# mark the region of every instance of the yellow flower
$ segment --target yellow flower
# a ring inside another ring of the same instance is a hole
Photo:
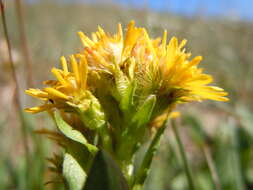
[[[196,57],[189,61],[190,53],[185,53],[184,45],[186,44],[186,40],[183,40],[179,45],[177,38],[173,37],[170,41],[168,45],[163,47],[159,47],[161,56],[159,58],[159,65],[162,75],[162,86],[161,84],[162,93],[179,91],[179,98],[183,101],[199,101],[205,99],[209,99],[219,101],[226,101],[229,99],[225,97],[227,94],[224,90],[218,87],[212,86],[207,86],[213,81],[212,76],[202,73],[202,69],[198,68],[197,66],[202,59],[201,55]],[[166,39],[166,32],[164,35],[164,42]]]
[[[57,80],[44,82],[49,86],[42,90],[36,89],[30,89],[25,92],[30,95],[45,101],[45,105],[26,109],[26,111],[34,113],[50,109],[54,107],[61,109],[70,109],[75,106],[80,106],[85,109],[89,104],[87,97],[91,92],[96,95],[96,88],[102,92],[102,96],[109,92],[115,98],[120,101],[123,95],[129,84],[135,83],[134,93],[135,103],[140,104],[150,95],[153,94],[157,96],[158,103],[165,107],[156,112],[159,114],[167,109],[168,106],[173,103],[182,103],[192,101],[200,101],[206,99],[221,101],[227,101],[226,94],[222,88],[208,85],[213,81],[212,76],[202,73],[202,69],[197,67],[203,57],[198,56],[190,60],[191,53],[186,53],[184,47],[187,40],[183,40],[179,43],[176,37],[172,37],[167,45],[167,33],[165,30],[163,38],[151,39],[145,29],[135,27],[133,20],[128,25],[124,39],[121,24],[118,25],[118,32],[112,36],[99,27],[97,32],[93,33],[91,39],[81,32],[78,33],[85,48],[80,53],[70,56],[70,61],[72,68],[71,72],[68,69],[67,62],[64,57],[61,58],[62,70],[54,68],[51,70]],[[87,82],[90,88],[88,91]]]
[[[77,55],[80,57],[85,56],[87,60],[89,65],[94,67],[94,70],[96,67],[96,70],[104,72],[112,73],[115,67],[115,64],[120,64],[121,60],[121,54],[123,46],[123,37],[121,25],[119,23],[118,28],[118,32],[116,35],[112,37],[106,34],[102,28],[98,27],[98,31],[96,33],[92,33],[92,40],[87,37],[83,32],[78,32],[82,42],[85,47],[84,51],[80,54]]]
[[[119,70],[131,81],[136,81],[138,85],[136,90],[139,96],[147,96],[150,94],[156,94],[161,97],[166,97],[178,102],[199,101],[206,99],[221,101],[227,101],[226,94],[223,89],[213,86],[208,85],[213,81],[212,76],[202,73],[202,69],[197,67],[203,57],[198,56],[190,60],[191,53],[186,53],[184,47],[186,43],[186,39],[179,43],[176,37],[172,37],[172,38],[167,45],[167,33],[165,30],[163,38],[151,39],[144,28],[138,28],[134,26],[134,21],[131,21],[127,28],[125,38],[123,40],[122,28],[120,24],[118,27],[118,33],[113,36],[108,35],[99,27],[98,32],[92,34],[92,39],[89,38],[81,32],[79,32],[82,42],[85,47],[83,52],[78,55],[86,56],[88,63],[93,71],[99,73],[107,73],[115,78]]]
[[[44,90],[36,89],[32,89],[26,90],[27,94],[40,99],[46,103],[44,105],[25,109],[28,112],[35,113],[43,111],[48,110],[55,107],[61,109],[70,109],[74,106],[80,106],[84,108],[88,106],[89,102],[84,101],[89,94],[87,88],[87,84],[88,68],[87,63],[85,57],[84,57],[78,61],[77,60],[74,55],[70,55],[70,60],[72,71],[69,71],[65,57],[61,57],[62,70],[60,69],[53,68],[52,71],[53,74],[57,80],[46,81],[43,83],[50,86],[43,89]]]

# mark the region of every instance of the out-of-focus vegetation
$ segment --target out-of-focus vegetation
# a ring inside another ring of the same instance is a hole
[[[187,46],[193,55],[201,55],[205,58],[201,65],[210,74],[214,75],[215,83],[229,92],[230,103],[216,103],[206,102],[202,104],[193,104],[179,108],[183,113],[178,123],[185,148],[197,189],[209,190],[213,189],[236,190],[253,189],[253,87],[252,83],[253,79],[253,23],[240,21],[233,21],[218,19],[205,19],[200,16],[186,18],[165,13],[155,13],[148,9],[142,10],[136,10],[117,6],[112,4],[108,5],[63,3],[59,1],[48,1],[42,0],[35,3],[25,4],[25,24],[28,43],[33,63],[33,73],[34,83],[40,85],[42,80],[47,79],[52,66],[58,66],[60,55],[69,55],[82,47],[76,32],[80,30],[88,34],[96,30],[98,25],[102,25],[106,31],[116,32],[116,23],[120,22],[125,26],[130,20],[134,19],[138,25],[147,27],[154,37],[161,36],[164,29],[168,30],[170,37],[174,35],[182,39],[185,38],[189,41]],[[47,169],[50,165],[45,158],[58,151],[49,140],[34,133],[33,130],[44,128],[53,128],[54,124],[46,118],[44,114],[39,114],[37,117],[26,115],[26,124],[29,137],[29,164],[26,168],[22,143],[22,138],[12,103],[13,86],[10,79],[8,62],[5,58],[5,52],[4,47],[0,46],[0,87],[1,91],[0,108],[0,189],[35,189],[59,189],[63,188],[53,174]],[[178,190],[187,189],[187,183],[177,145],[169,127],[163,139],[158,156],[154,160],[152,172],[146,184],[146,190]],[[14,1],[7,1],[6,8],[11,41],[17,55],[15,59],[15,64],[18,74],[21,90],[28,88],[25,81],[26,69],[21,55],[19,35]],[[21,91],[20,96],[24,107],[33,105],[35,103]],[[43,185],[49,181],[56,181],[55,184]],[[3,35],[2,28],[0,28],[0,39]]]

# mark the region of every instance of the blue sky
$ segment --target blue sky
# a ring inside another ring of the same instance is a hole
[[[101,3],[112,2],[125,6],[129,6],[133,7],[142,8],[148,5],[149,9],[157,11],[162,11],[166,12],[167,11],[178,14],[182,15],[191,16],[199,14],[206,16],[225,17],[253,21],[253,0],[58,0],[58,2],[69,2],[67,3],[74,2],[94,3],[103,2]],[[33,2],[37,0],[25,0],[28,2]]]
[[[235,17],[248,20],[253,20],[253,0],[116,0],[114,1],[124,5],[128,5],[135,6],[140,8],[145,6],[145,4],[149,6],[149,8],[159,11],[168,11],[189,16],[196,14],[201,14],[207,16],[216,16]]]

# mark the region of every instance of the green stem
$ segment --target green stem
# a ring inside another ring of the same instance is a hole
[[[176,124],[174,120],[172,120],[172,129],[177,141],[181,157],[182,157],[184,168],[187,178],[189,186],[189,190],[195,190],[195,188],[192,175],[190,169],[186,156],[184,148],[180,137],[178,132]]]
[[[104,149],[111,153],[113,152],[112,143],[112,141],[111,136],[106,124],[103,126],[99,129],[98,128],[98,132],[101,138],[103,146]]]
[[[157,130],[156,134],[151,143],[145,155],[141,165],[132,184],[133,189],[141,189],[148,175],[149,170],[154,156],[159,146],[160,139],[166,128],[168,119],[166,119],[163,123],[163,125]]]

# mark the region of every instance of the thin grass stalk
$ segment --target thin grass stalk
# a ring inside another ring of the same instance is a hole
[[[212,180],[214,184],[216,190],[221,190],[221,186],[217,171],[215,165],[214,161],[211,154],[210,148],[206,145],[204,145],[203,150],[205,158],[206,159],[207,165],[211,174]]]
[[[18,23],[18,25],[22,50],[24,60],[26,69],[27,69],[26,76],[26,82],[27,86],[31,87],[35,86],[33,85],[32,66],[32,62],[28,47],[26,35],[25,30],[24,13],[22,5],[22,0],[16,0],[16,4],[15,2],[16,8]]]
[[[230,117],[228,121],[229,126],[230,128],[231,134],[230,139],[231,137],[231,144],[232,148],[231,153],[230,155],[233,163],[233,167],[232,165],[231,167],[233,171],[235,177],[236,176],[235,180],[236,188],[238,190],[245,190],[246,188],[245,182],[244,181],[243,172],[241,164],[240,155],[239,136],[239,129],[235,122],[234,118]]]
[[[177,143],[179,148],[180,155],[182,159],[184,168],[186,175],[189,186],[189,190],[195,190],[195,187],[192,174],[190,170],[190,169],[187,159],[185,151],[180,137],[178,131],[175,120],[172,119],[172,123],[171,121],[172,126],[172,130],[176,138]]]
[[[24,149],[25,152],[26,166],[28,169],[29,161],[29,155],[28,140],[28,136],[26,128],[24,114],[23,116],[21,104],[19,98],[19,87],[16,72],[13,60],[13,58],[11,50],[11,45],[9,36],[8,31],[6,19],[5,12],[4,4],[2,0],[0,0],[0,6],[2,23],[3,27],[4,35],[6,39],[8,51],[9,61],[10,66],[11,70],[11,73],[14,85],[14,105],[18,116],[20,121],[21,127],[21,131]]]

